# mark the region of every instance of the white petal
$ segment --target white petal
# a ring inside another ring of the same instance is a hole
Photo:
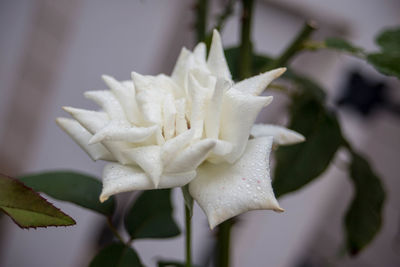
[[[207,161],[212,162],[210,163],[218,164],[224,162],[226,162],[224,158],[227,154],[231,153],[231,152],[233,149],[233,145],[229,142],[221,140],[216,139],[212,139],[217,143],[211,153],[207,156]]]
[[[175,124],[176,130],[176,134],[178,135],[186,131],[187,129],[187,122],[185,114],[186,112],[186,100],[182,98],[175,100],[175,105],[177,114],[176,115],[176,121],[175,119],[176,126]]]
[[[76,121],[72,119],[62,118],[57,118],[56,122],[90,157],[94,160],[102,159],[103,160],[114,161],[115,159],[105,147],[101,144],[97,144],[89,145],[88,142],[93,135],[83,127]]]
[[[226,92],[232,85],[230,81],[223,79],[219,78],[216,83],[214,92],[208,105],[206,113],[205,121],[205,125],[204,125],[207,138],[217,139],[219,135],[220,122],[223,97]]]
[[[194,130],[188,130],[171,139],[166,141],[164,145],[162,147],[161,156],[163,164],[164,165],[168,165],[168,163],[176,157],[176,155],[192,141],[194,134]]]
[[[210,151],[215,147],[216,143],[214,140],[206,139],[197,142],[191,145],[185,149],[174,158],[164,169],[166,173],[173,173],[186,172],[194,170],[204,161]]]
[[[141,142],[145,140],[154,134],[159,127],[155,125],[150,127],[139,127],[131,126],[123,122],[117,121],[111,121],[110,123],[95,134],[91,139],[89,144],[92,144],[104,141],[121,141],[135,143]]]
[[[109,117],[105,112],[93,111],[88,110],[69,107],[63,107],[63,109],[67,112],[73,117],[85,128],[90,132],[93,134],[105,127],[109,122]]]
[[[143,119],[150,124],[156,124],[162,127],[162,106],[164,94],[163,94],[162,90],[158,90],[152,86],[153,84],[154,77],[141,75],[132,71],[132,79],[134,83],[136,90],[136,98],[138,106],[143,116]]]
[[[278,68],[252,77],[244,80],[234,85],[234,88],[244,93],[254,95],[260,95],[267,87],[272,81],[282,75],[286,70],[286,68]]]
[[[176,63],[173,71],[171,75],[171,78],[181,87],[186,89],[188,71],[189,69],[189,60],[190,62],[192,56],[191,52],[184,47],[183,47]]]
[[[177,111],[176,110],[174,99],[172,95],[173,94],[167,94],[165,97],[163,105],[163,119],[164,117],[163,124],[163,131],[165,139],[167,140],[171,138],[175,135],[175,120]]]
[[[197,60],[201,61],[205,63],[206,61],[206,45],[202,42],[201,42],[197,44],[193,51],[193,53]]]
[[[250,140],[242,157],[233,165],[227,163],[218,165],[207,163],[199,167],[197,176],[189,185],[189,192],[206,214],[211,228],[228,219],[250,210],[263,209],[271,209],[277,211],[283,211],[280,207],[274,195],[271,185],[269,162],[269,156],[273,142],[272,137],[266,137]]]
[[[176,98],[180,98],[185,96],[185,93],[184,88],[180,87],[171,77],[167,76],[164,74],[160,74],[156,76],[152,84],[154,88],[156,88],[164,93],[168,93],[173,95],[175,99]]]
[[[132,81],[128,81],[120,82],[116,80],[112,77],[107,75],[103,75],[102,78],[107,85],[113,92],[123,108],[125,114],[128,119],[131,123],[138,124],[141,122],[141,115],[137,106],[135,98],[135,90]]]
[[[83,126],[90,132],[94,134],[100,131],[110,123],[108,115],[106,113],[68,107],[63,108],[68,112]],[[132,145],[126,142],[114,141],[103,141],[102,143],[119,162],[124,163],[129,163],[122,154],[121,151],[128,148],[132,147]]]
[[[192,69],[189,72],[189,83],[190,81],[190,76],[192,76],[197,81],[200,86],[204,88],[208,92],[208,96],[211,97],[213,93],[217,80],[217,77],[213,75],[207,70],[202,69],[197,67]]]
[[[251,135],[255,137],[255,138],[259,137],[268,136],[273,136],[274,140],[274,143],[278,145],[289,145],[299,143],[305,141],[305,137],[299,133],[281,126],[266,124],[254,124],[251,130]]]
[[[191,97],[191,103],[192,101],[191,108],[192,106],[190,120],[191,129],[194,129],[195,133],[194,138],[201,138],[203,134],[204,124],[204,120],[206,111],[206,107],[207,93],[208,93],[207,88],[200,85],[194,75],[190,74],[189,79],[188,89]]]
[[[234,145],[233,151],[224,158],[230,163],[232,163],[240,157],[244,150],[249,136],[250,130],[260,110],[272,101],[272,97],[262,97],[244,94],[233,88],[231,88],[225,95],[222,111],[220,133],[220,139],[230,142]]]
[[[230,80],[231,80],[231,75],[224,53],[221,41],[221,38],[218,32],[219,31],[214,30],[213,33],[212,41],[209,54],[207,61],[208,68],[209,68],[214,75]]]
[[[150,178],[138,167],[120,165],[122,164],[112,163],[106,165],[103,171],[103,189],[100,197],[100,201],[103,202],[113,195],[119,193],[137,190],[143,190],[156,189]],[[166,174],[162,175],[160,181],[158,188],[167,188],[180,187],[185,185],[191,181],[196,176],[196,172],[192,171],[190,172],[182,173]]]
[[[110,116],[110,119],[122,120],[126,120],[126,117],[122,107],[120,103],[115,96],[111,91],[103,90],[105,91],[88,91],[84,93],[85,97],[92,100],[102,107],[106,113]]]
[[[151,179],[156,189],[158,187],[163,169],[163,165],[161,159],[161,146],[144,146],[141,147],[130,149],[124,152],[124,154],[130,161],[138,164],[148,175]]]

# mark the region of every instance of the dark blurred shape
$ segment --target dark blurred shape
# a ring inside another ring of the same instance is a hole
[[[340,96],[336,102],[338,106],[346,106],[351,108],[367,118],[370,115],[379,108],[384,108],[400,116],[400,105],[392,102],[389,95],[389,91],[390,89],[387,84],[381,81],[375,81],[356,71],[352,71],[349,76]]]

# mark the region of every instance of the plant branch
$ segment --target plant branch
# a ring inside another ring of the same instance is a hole
[[[191,216],[189,208],[187,207],[185,203],[185,220],[186,234],[185,239],[186,237],[186,265],[184,266],[189,267],[193,266],[192,265],[191,250]]]
[[[122,243],[128,245],[123,239],[121,235],[119,233],[115,226],[114,226],[112,222],[112,219],[109,215],[107,218],[107,224],[110,229],[116,238]]]
[[[234,219],[229,219],[218,226],[217,241],[217,251],[216,266],[223,267],[227,267],[229,266],[230,256],[230,239],[231,229],[234,224]]]
[[[215,28],[216,29],[219,31],[223,28],[227,18],[231,16],[233,13],[234,9],[234,5],[236,1],[237,0],[228,0],[228,1],[222,13],[218,16],[217,21]]]
[[[253,10],[253,6],[254,0],[242,0],[241,35],[241,42],[239,54],[239,79],[241,80],[250,76],[251,76],[252,64],[252,51],[251,32],[252,16]]]
[[[197,0],[196,7],[195,5],[196,13],[196,37],[198,42],[204,41],[206,38],[207,22],[208,0]]]
[[[317,27],[315,23],[311,21],[312,22],[306,22],[301,30],[290,45],[289,45],[281,55],[269,65],[268,65],[266,70],[274,69],[280,67],[287,65],[287,64],[297,52],[302,50],[304,48],[304,44],[312,33],[314,31],[318,28]]]

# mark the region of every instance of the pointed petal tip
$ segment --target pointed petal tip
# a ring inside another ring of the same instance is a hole
[[[138,80],[144,78],[144,75],[138,73],[134,71],[132,72],[131,73],[131,77],[133,81]]]
[[[273,96],[268,96],[266,97],[265,98],[265,102],[264,107],[269,105],[273,100]]]
[[[299,134],[295,137],[297,137],[297,140],[296,140],[298,143],[306,141],[306,137],[303,135],[299,133],[296,134]]]
[[[86,91],[85,93],[84,91],[84,95],[83,93],[84,97],[85,97],[89,99],[90,99],[96,95],[96,92],[92,91]]]
[[[107,75],[102,75],[101,77],[102,79],[109,88],[112,89],[113,84],[115,87],[116,82],[117,83],[116,79],[111,76]]]
[[[214,224],[209,223],[210,230],[214,230],[214,229],[216,225],[212,225]]]
[[[131,76],[132,80],[135,80],[133,79],[137,77],[138,73],[134,72],[133,70],[131,73]]]
[[[106,201],[107,199],[108,201],[109,196],[107,196],[102,193],[99,198],[99,201],[102,203]]]
[[[220,35],[218,30],[217,29],[213,29],[213,38],[215,34],[217,36],[219,37]]]
[[[286,72],[287,68],[285,67],[280,67],[282,68],[278,68],[274,70],[274,78],[277,78],[281,76],[282,74]]]
[[[62,108],[63,110],[71,115],[72,115],[79,109],[68,106],[63,106]]]
[[[105,136],[97,134],[96,134],[92,136],[89,141],[88,144],[91,145],[101,142],[105,137]]]
[[[63,124],[69,120],[67,118],[59,117],[55,119],[56,124],[60,127],[63,128]]]
[[[281,213],[286,211],[285,210],[279,206],[275,208],[274,207],[273,211]]]
[[[110,80],[114,78],[108,75],[104,74],[100,76],[102,77],[101,78],[106,82],[108,81],[106,80]]]

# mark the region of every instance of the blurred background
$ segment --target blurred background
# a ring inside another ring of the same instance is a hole
[[[135,0],[115,1],[95,0],[0,0],[0,173],[15,175],[53,169],[69,169],[81,171],[101,177],[103,162],[94,162],[64,133],[55,124],[55,117],[65,116],[60,106],[69,105],[88,109],[96,107],[82,96],[85,90],[106,89],[99,76],[108,74],[122,80],[130,78],[131,70],[144,74],[170,73],[182,46],[194,48],[194,25],[193,1],[165,0]],[[394,78],[384,77],[360,60],[330,51],[303,53],[292,62],[299,72],[312,76],[327,89],[330,102],[338,112],[345,132],[356,148],[368,156],[376,172],[382,177],[387,194],[382,230],[369,247],[356,258],[350,258],[342,253],[344,244],[342,218],[351,199],[352,187],[342,166],[347,156],[339,150],[335,161],[322,177],[303,189],[284,197],[280,201],[286,212],[282,214],[262,211],[247,212],[234,229],[232,259],[234,267],[251,266],[297,267],[304,266],[400,266],[400,181],[398,164],[400,155],[400,82]],[[313,19],[319,23],[320,30],[315,35],[316,39],[331,36],[343,37],[370,51],[376,49],[373,38],[381,28],[400,25],[400,0],[345,0],[329,1],[307,0],[258,0],[255,8],[253,38],[256,51],[276,55],[282,51],[301,27],[305,19]],[[95,254],[105,220],[102,216],[69,204],[50,200],[74,218],[78,224],[72,227],[29,230],[21,230],[6,217],[0,217],[0,267],[39,266],[86,266]],[[160,241],[141,240],[133,244],[146,265],[153,267],[158,259],[184,259],[184,241],[182,237]],[[203,212],[196,205],[194,217],[194,263],[205,264],[214,242]],[[286,123],[285,112],[287,101],[283,95],[276,94],[274,101],[257,120],[280,124]],[[234,14],[222,32],[223,44],[227,47],[239,44],[239,10],[237,5]],[[391,108],[372,101],[363,102],[354,92],[358,87],[390,100]],[[183,226],[183,204],[180,190],[175,190],[173,196],[176,220]],[[211,17],[219,13],[226,1],[214,0],[211,7]],[[122,202],[131,197],[125,194],[120,197]]]

